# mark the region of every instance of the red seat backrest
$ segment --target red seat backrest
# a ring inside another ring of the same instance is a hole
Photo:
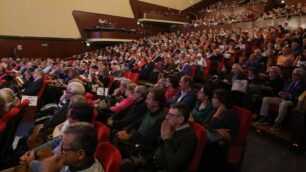
[[[6,126],[6,123],[4,121],[0,120],[0,133],[1,133],[5,130]]]
[[[93,123],[97,129],[98,134],[98,138],[99,142],[108,142],[109,140],[110,135],[110,131],[108,127],[102,123],[98,121],[94,121]]]
[[[119,151],[115,146],[110,143],[106,142],[104,142],[98,144],[95,154],[95,156],[99,161],[102,165],[105,172],[120,172],[121,162],[121,155]]]
[[[98,112],[95,108],[93,111],[93,116],[92,120],[93,122],[96,121],[98,114]]]
[[[197,143],[195,152],[192,160],[190,165],[189,166],[188,171],[190,172],[194,172],[198,171],[199,162],[200,162],[202,155],[202,153],[207,142],[207,134],[206,129],[199,124],[194,122],[193,122],[189,124],[191,125],[191,126],[196,135],[197,139]]]
[[[234,109],[236,113],[236,114],[240,121],[239,128],[236,140],[228,147],[227,158],[228,163],[234,166],[234,168],[241,168],[241,166],[247,142],[247,138],[251,121],[251,112],[248,110],[247,109],[235,106]]]
[[[48,80],[44,79],[42,86],[39,91],[37,95],[39,99],[40,97],[41,99],[41,97],[43,94],[45,89],[48,84]]]
[[[130,78],[130,76],[132,72],[130,71],[126,71],[123,73],[123,77],[128,78]]]
[[[1,118],[2,121],[7,122],[11,119],[17,115],[18,115],[18,114],[20,110],[17,108],[15,107],[13,108],[8,112]]]
[[[239,118],[240,124],[237,136],[235,143],[241,145],[246,143],[247,138],[251,121],[251,112],[248,110],[247,109],[236,106],[234,106],[234,109],[238,118]]]
[[[191,66],[191,70],[189,75],[191,78],[195,78],[194,77],[196,73],[196,67],[195,66]]]
[[[207,67],[204,67],[203,74],[204,72],[204,76],[208,76],[211,65],[211,60],[207,59],[206,62],[207,63]]]
[[[137,84],[139,79],[140,75],[139,73],[131,73],[130,78],[133,83]]]
[[[111,89],[113,81],[114,81],[114,76],[112,75],[109,76],[110,80],[109,83],[107,87],[109,89]]]

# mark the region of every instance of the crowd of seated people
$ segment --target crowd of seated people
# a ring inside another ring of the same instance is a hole
[[[306,14],[306,4],[299,3],[296,5],[286,5],[283,7],[273,8],[272,10],[265,12],[260,16],[255,18],[255,14],[251,12],[226,15],[221,14],[210,16],[205,16],[195,20],[193,20],[185,26],[189,27],[210,26],[224,24],[229,23],[242,22],[258,20],[273,19],[284,17],[291,18],[289,17],[296,16],[301,16]],[[218,3],[222,4],[222,8],[224,8],[224,4],[220,2]],[[208,10],[208,12],[213,12],[210,10]]]
[[[286,5],[283,7],[274,8],[271,10],[267,12],[266,12],[260,17],[256,20],[274,19],[278,18],[285,17],[289,18],[293,16],[301,16],[306,14],[306,3],[303,4],[299,3],[296,5]]]
[[[196,140],[188,122],[189,118],[207,129],[209,150],[204,151],[203,164],[209,164],[212,171],[220,167],[226,167],[226,147],[236,138],[239,121],[232,109],[233,105],[245,107],[258,115],[258,125],[264,125],[268,123],[270,104],[279,104],[279,112],[272,130],[281,130],[286,114],[296,103],[297,98],[305,89],[305,71],[306,31],[302,28],[291,30],[282,26],[277,27],[223,30],[206,30],[184,33],[178,32],[160,34],[129,43],[125,43],[86,53],[70,60],[50,59],[33,59],[25,58],[21,59],[5,58],[0,60],[7,65],[3,69],[3,73],[19,76],[25,84],[19,87],[14,77],[8,78],[8,81],[2,83],[2,88],[25,90],[17,92],[21,94],[37,95],[40,82],[48,77],[51,94],[57,91],[61,93],[56,99],[57,111],[52,111],[50,120],[54,122],[52,126],[62,129],[68,123],[75,123],[71,109],[75,107],[69,104],[73,101],[73,97],[90,93],[88,104],[92,103],[98,113],[97,119],[109,127],[111,131],[109,140],[118,147],[124,159],[122,163],[127,170],[137,168],[174,171],[186,169],[195,150]],[[139,74],[140,78],[154,84],[155,89],[149,89],[141,85],[130,85],[134,80],[124,78],[126,70]],[[66,135],[70,127],[65,130],[58,132],[61,136],[61,146],[62,154],[66,154],[69,149],[83,149],[83,147],[74,147],[67,145]],[[33,153],[26,153],[21,160],[22,164],[27,164],[34,169],[38,168],[33,161]],[[107,95],[97,95],[98,88],[109,89]],[[194,87],[194,82],[206,83],[204,87],[198,90]],[[96,162],[91,158],[85,163],[88,167]],[[219,160],[210,163],[212,156]],[[136,148],[132,151],[128,151],[131,147]],[[146,155],[143,162],[141,156]],[[25,91],[33,88],[35,91]],[[171,108],[167,113],[163,111]],[[76,98],[80,101],[85,98]],[[247,81],[243,86],[242,81]],[[91,115],[92,111],[85,114]],[[85,120],[94,119],[91,117]]]
[[[223,15],[213,16],[205,16],[199,19],[195,20],[194,20],[190,23],[186,25],[188,26],[194,27],[203,26],[211,26],[225,24],[233,23],[238,22],[243,22],[250,21],[254,20],[254,14],[252,13],[241,13],[239,14],[232,14],[227,16]]]
[[[221,0],[217,2],[213,4],[212,4],[199,12],[204,11],[211,12],[211,11],[227,8],[233,8],[241,6],[246,4],[251,5],[262,3],[264,3],[267,1],[263,0],[249,0],[251,1],[243,0]]]

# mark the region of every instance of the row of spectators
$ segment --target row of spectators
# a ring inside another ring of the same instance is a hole
[[[146,167],[152,169],[176,171],[180,169],[187,169],[195,148],[195,138],[190,129],[187,118],[204,126],[208,131],[211,151],[205,152],[203,159],[204,168],[226,168],[226,159],[223,147],[235,139],[238,127],[239,121],[232,109],[233,105],[245,107],[258,115],[258,125],[264,125],[270,122],[268,110],[271,104],[279,104],[280,108],[272,129],[277,130],[283,129],[286,115],[290,108],[295,106],[298,97],[305,89],[306,33],[305,29],[289,30],[281,26],[276,27],[226,30],[206,30],[184,33],[180,32],[160,34],[133,42],[107,47],[103,49],[77,56],[72,60],[49,59],[45,60],[25,58],[21,59],[5,58],[1,59],[1,68],[2,87],[14,89],[18,92],[22,92],[23,83],[31,80],[41,78],[40,70],[49,75],[49,86],[45,100],[51,102],[58,102],[57,110],[51,113],[51,118],[43,122],[45,127],[55,127],[72,121],[68,109],[73,95],[83,95],[86,91],[96,95],[98,87],[109,88],[109,95],[94,99],[92,103],[98,112],[97,120],[101,121],[111,129],[112,133],[110,140],[119,148],[125,160],[122,163],[127,170]],[[141,79],[153,83],[156,90],[149,91],[143,86],[133,86],[130,80],[123,78],[125,71],[131,71],[140,75]],[[166,151],[174,147],[180,147],[184,149],[174,149],[187,156],[166,159],[173,156],[178,152]],[[131,145],[134,149],[137,144],[149,149],[140,149],[148,152],[128,151]],[[236,90],[233,86],[241,81],[247,81],[246,87]],[[200,90],[196,90],[192,81],[203,83]],[[25,153],[22,163],[32,163]],[[146,160],[141,167],[137,166],[142,158]],[[171,106],[167,116],[163,108]],[[20,77],[22,82],[14,79]],[[177,131],[185,131],[178,135]],[[162,142],[157,141],[160,136]],[[157,164],[148,164],[150,161]],[[220,141],[227,144],[219,144]],[[178,105],[174,103],[183,103]]]
[[[252,13],[246,14],[248,13],[241,13],[239,14],[232,14],[228,16],[223,15],[213,16],[205,16],[199,19],[195,20],[194,20],[190,23],[187,24],[186,27],[192,27],[207,26],[211,26],[224,24],[228,24],[238,22],[254,21],[254,14]]]
[[[264,3],[267,1],[265,0],[250,0],[248,3],[247,0],[221,0],[217,2],[213,4],[212,4],[204,9],[203,9],[199,12],[205,12],[203,11],[211,12],[217,10],[228,8],[232,8],[239,7],[243,5],[252,5],[257,4]]]
[[[301,16],[306,14],[306,3],[304,4],[299,3],[296,5],[290,5],[292,6],[285,5],[284,7],[274,8],[271,10],[258,17],[255,17],[255,14],[252,12],[248,13],[232,14],[225,16],[227,15],[220,14],[222,15],[212,16],[205,16],[201,18],[194,20],[186,25],[188,27],[208,26],[224,24],[229,23],[239,22],[250,21],[258,20],[273,19],[284,17],[291,18],[289,17],[296,16]]]
[[[293,5],[289,6],[290,5],[286,5],[283,7],[275,8],[267,12],[266,12],[260,17],[256,20],[273,19],[278,18],[285,17],[289,18],[293,16],[301,16],[306,14],[306,3],[303,4],[299,3],[297,5]]]

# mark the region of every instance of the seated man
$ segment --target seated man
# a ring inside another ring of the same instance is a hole
[[[274,130],[279,130],[282,128],[281,124],[287,113],[289,109],[295,105],[300,94],[306,89],[306,85],[303,79],[305,75],[305,71],[301,68],[295,68],[292,74],[292,81],[288,81],[284,86],[283,91],[279,92],[279,97],[264,97],[262,105],[260,112],[260,116],[263,117],[256,123],[259,124],[268,124],[268,120],[267,118],[269,114],[270,105],[279,105],[279,111],[277,117],[273,126],[271,129]]]
[[[44,80],[44,73],[42,69],[38,68],[36,69],[35,70],[32,75],[33,79],[34,80],[29,81],[25,86],[25,88],[23,92],[22,91],[22,95],[36,96],[41,88],[43,84]]]
[[[68,84],[67,89],[62,96],[61,95],[60,101],[57,107],[58,107],[58,110],[53,113],[49,120],[44,121],[43,123],[46,128],[50,127],[54,127],[63,122],[66,120],[66,115],[68,111],[68,107],[72,97],[78,95],[82,95],[85,93],[85,89],[83,85],[79,83],[75,82],[72,82]],[[41,114],[45,115],[44,113]]]
[[[163,91],[159,89],[155,88],[154,88],[149,91],[149,92],[146,99],[146,105],[148,109],[145,113],[143,118],[141,121],[141,123],[136,132],[130,132],[126,130],[122,130],[118,132],[116,134],[119,140],[126,143],[126,142],[129,144],[119,144],[117,145],[122,152],[123,155],[127,154],[125,148],[130,149],[128,145],[132,145],[133,147],[137,144],[142,146],[144,150],[145,149],[146,149],[146,153],[153,152],[155,149],[157,144],[156,142],[159,135],[160,126],[166,115],[166,113],[163,108],[164,108],[164,104],[165,100]]]
[[[59,137],[46,143],[36,148],[31,151],[26,152],[20,159],[20,163],[30,165],[31,170],[35,172],[35,171],[39,171],[41,163],[40,161],[34,161],[32,155],[36,155],[34,154],[39,150],[44,148],[49,147],[53,149],[53,153],[56,155],[60,153],[59,150],[61,150],[61,142],[62,144],[64,138],[63,137]],[[87,103],[81,103],[79,104],[75,104],[69,107],[69,109],[67,117],[69,121],[70,125],[67,127],[68,129],[71,124],[75,123],[80,122],[91,122],[92,120],[93,108]],[[64,132],[64,136],[65,134],[67,129]],[[79,133],[79,136],[81,136],[81,133]]]
[[[30,167],[33,172],[38,171],[47,171],[51,172],[62,171],[62,172],[75,171],[102,172],[104,171],[100,163],[94,156],[95,150],[98,143],[97,131],[94,126],[84,122],[81,122],[72,124],[65,130],[60,147],[59,155],[56,155],[50,158],[46,159],[42,161],[42,167],[36,166],[39,168],[33,168],[38,160],[34,160],[30,163]],[[35,155],[31,154],[31,158],[33,159]]]
[[[184,104],[188,105],[189,109],[192,110],[196,102],[196,92],[193,90],[192,85],[192,79],[188,76],[182,76],[179,82],[180,92],[176,94],[173,98],[169,99],[167,102],[168,105],[172,105],[172,104],[180,102],[181,103],[186,103]]]
[[[161,138],[163,142],[157,150],[154,156],[142,158],[138,157],[132,157],[131,159],[127,159],[123,161],[122,171],[135,171],[136,168],[144,168],[150,171],[160,171],[158,170],[167,171],[187,171],[194,154],[197,142],[197,139],[193,131],[188,122],[189,116],[189,107],[182,103],[176,103],[171,106],[168,114],[166,118],[161,125],[161,131],[160,129]]]

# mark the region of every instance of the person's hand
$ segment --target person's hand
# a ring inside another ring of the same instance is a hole
[[[170,125],[167,119],[163,121],[161,125],[161,138],[164,140],[173,138],[172,137],[172,133],[173,133]]]
[[[42,161],[41,171],[44,172],[55,172],[60,171],[60,170],[63,166],[63,159],[61,157],[57,156],[54,156],[47,158]]]
[[[23,165],[29,165],[34,159],[35,161],[35,152],[33,151],[29,151],[25,153],[25,154],[20,157],[20,164]]]
[[[118,138],[122,141],[126,141],[130,139],[131,135],[129,133],[128,134],[126,130],[123,130],[116,133],[116,134]]]
[[[226,106],[222,104],[222,105],[219,106],[213,117],[215,118],[219,118],[223,113],[226,109]]]
[[[217,132],[228,142],[230,142],[231,138],[230,132],[229,134],[230,129],[220,128],[221,129],[216,129]]]
[[[279,96],[284,99],[288,99],[290,97],[290,93],[286,92],[279,92]]]
[[[112,119],[108,119],[107,121],[107,125],[110,126],[114,125],[113,124],[113,120]]]
[[[222,81],[227,84],[230,84],[229,80],[225,79]]]

